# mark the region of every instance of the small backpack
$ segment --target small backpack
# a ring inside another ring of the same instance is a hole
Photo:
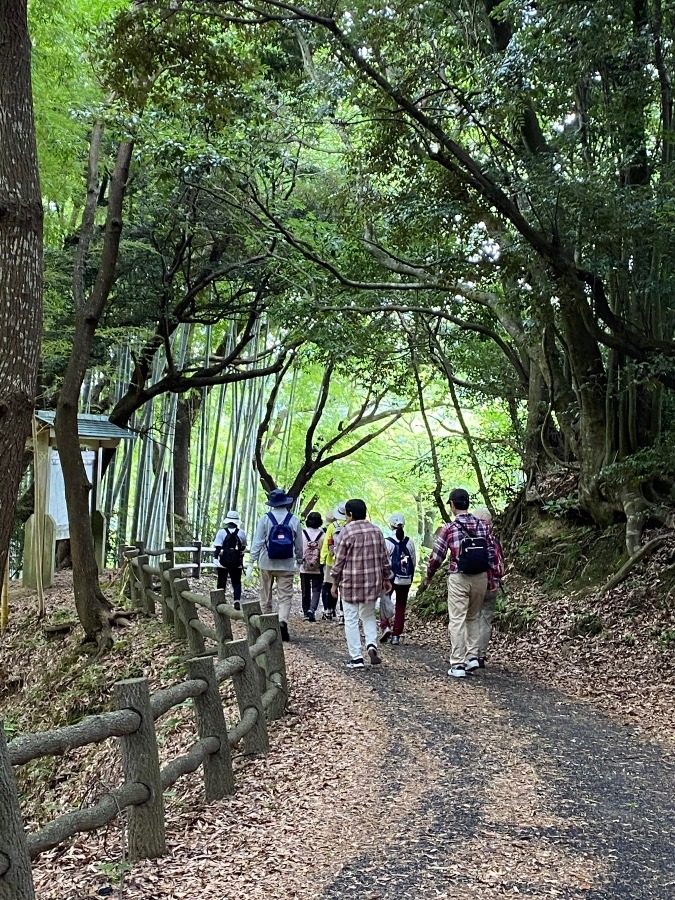
[[[237,529],[233,531],[227,530],[226,531],[219,555],[219,561],[222,566],[227,567],[239,567],[243,564],[244,548]]]
[[[457,572],[471,575],[483,573],[489,571],[488,546],[486,538],[471,533],[457,521],[455,523],[465,536],[461,541],[457,564]]]
[[[278,523],[272,512],[267,513],[272,523],[272,527],[269,533],[267,541],[267,552],[270,560],[279,560],[290,559],[294,554],[294,532],[290,525],[292,515],[289,511],[282,522]]]
[[[408,545],[408,540],[406,536],[400,541],[390,537],[386,539],[393,544],[393,548],[391,560],[391,567],[394,575],[403,578],[412,578],[414,574],[414,567],[411,554]]]
[[[307,542],[303,557],[303,567],[306,573],[320,573],[320,542],[319,538],[315,539],[311,539],[307,531],[303,530],[304,536]]]

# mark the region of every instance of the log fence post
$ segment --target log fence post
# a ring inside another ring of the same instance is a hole
[[[221,589],[211,591],[209,594],[218,644],[218,655],[219,659],[223,659],[223,653],[222,646],[233,639],[231,623],[228,615],[218,612],[218,605],[225,603],[225,590]]]
[[[159,562],[159,568],[161,573],[160,580],[160,590],[162,598],[162,617],[163,623],[169,627],[174,627],[174,613],[168,601],[172,596],[170,582],[164,574],[173,567],[170,560]]]
[[[190,626],[190,620],[198,617],[197,607],[194,602],[183,596],[183,592],[189,591],[189,583],[187,579],[178,578],[174,583],[175,595],[178,599],[186,628],[188,645],[190,652],[193,656],[200,656],[207,652],[202,634]]]
[[[253,645],[260,636],[261,632],[260,628],[253,624],[251,620],[253,616],[260,615],[261,611],[261,607],[259,601],[250,601],[242,603],[241,607],[247,630],[247,635],[249,647]],[[261,694],[266,690],[265,653],[257,658],[256,662],[258,669],[258,675]]]
[[[143,565],[150,565],[150,557],[147,555],[137,556],[139,580],[141,584],[141,604],[144,611],[148,614],[154,615],[156,611],[154,599],[149,591],[152,591],[152,576],[144,570]]]
[[[12,766],[9,760],[5,733],[2,720],[0,720],[0,900],[35,900],[35,895],[32,877],[31,863],[20,809],[19,796]]]
[[[165,541],[165,558],[167,562],[170,562],[171,566],[169,567],[175,567],[175,560],[174,543],[171,541]]]
[[[194,573],[193,577],[198,580],[201,576],[202,558],[202,541],[193,541],[194,547],[193,553]]]
[[[268,719],[272,721],[281,718],[284,714],[288,698],[288,687],[285,663],[285,658],[279,624],[278,613],[260,615],[260,627],[261,633],[271,629],[275,631],[277,637],[272,643],[264,656],[259,658],[265,660],[265,671],[267,683],[266,687],[277,684],[279,689],[267,710]]]
[[[149,793],[149,798],[144,804],[129,807],[128,822],[128,843],[130,859],[152,859],[163,855],[166,851],[164,808],[159,757],[148,683],[145,677],[116,682],[115,687],[115,698],[119,709],[133,709],[141,718],[140,727],[132,734],[121,738],[122,759],[126,783],[139,783],[144,785]]]
[[[260,689],[259,668],[250,656],[248,643],[246,639],[231,641],[223,646],[223,658],[240,657],[244,660],[244,669],[232,676],[235,693],[240,713],[242,717],[248,708],[255,708],[258,714],[255,725],[244,737],[245,754],[263,754],[269,752],[269,743],[265,713],[262,704],[262,697]]]
[[[176,582],[182,577],[182,569],[179,567],[169,569],[169,580],[174,606],[174,633],[176,640],[183,643],[187,641],[187,629],[182,614],[181,599],[176,589]]]
[[[197,657],[188,661],[187,667],[190,678],[203,680],[207,686],[206,692],[194,698],[194,704],[198,735],[202,739],[215,736],[219,741],[221,746],[217,752],[206,757],[203,764],[204,785],[206,798],[208,802],[220,799],[226,795],[234,793],[234,778],[228,736],[218,684],[215,673],[213,657]]]

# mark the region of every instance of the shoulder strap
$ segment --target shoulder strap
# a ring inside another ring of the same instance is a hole
[[[478,533],[472,533],[463,525],[457,519],[452,523],[456,526],[467,535],[471,537],[476,537]]]
[[[396,539],[390,536],[388,536],[384,539],[389,542],[393,545],[395,546],[396,544]]]
[[[278,523],[271,510],[267,512],[267,517],[272,521],[273,525],[277,525]]]
[[[288,525],[292,518],[292,514],[289,510],[286,515],[282,523],[280,524],[287,525]]]
[[[310,542],[312,541],[306,529],[303,529],[303,534],[307,541]]]

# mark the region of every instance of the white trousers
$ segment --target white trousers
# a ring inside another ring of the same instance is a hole
[[[361,622],[367,647],[376,646],[377,636],[377,624],[375,616],[375,600],[361,603],[355,603],[343,602],[343,608],[345,636],[350,657],[354,659],[362,657],[362,652],[359,622]]]

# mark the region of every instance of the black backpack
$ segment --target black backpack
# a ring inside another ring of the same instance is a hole
[[[230,568],[242,566],[244,554],[244,548],[237,529],[233,531],[226,530],[224,538],[219,555],[219,561],[222,566]]]
[[[408,545],[408,538],[404,536],[401,542],[391,537],[386,538],[393,544],[391,560],[391,566],[394,576],[398,576],[404,578],[412,578],[414,574],[414,567],[411,554]]]
[[[489,570],[488,545],[486,538],[470,533],[458,520],[454,524],[466,535],[461,541],[457,562],[457,571],[464,574],[472,575],[484,573]]]

